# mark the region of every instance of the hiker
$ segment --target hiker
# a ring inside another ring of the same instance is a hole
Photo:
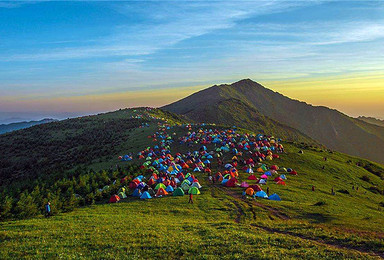
[[[312,185],[312,191],[315,191],[315,187],[316,186]]]
[[[189,202],[187,202],[193,204],[193,195],[191,192],[189,195]]]
[[[359,187],[357,185],[356,190],[357,191],[358,191]]]
[[[333,195],[335,195],[334,188],[332,186],[331,193]]]
[[[50,202],[46,202],[48,203],[45,205],[46,212],[45,216],[48,217],[52,216],[51,215],[51,211]]]
[[[326,169],[325,168],[325,166],[322,166],[322,170]]]
[[[269,187],[267,187],[267,194],[269,197]]]

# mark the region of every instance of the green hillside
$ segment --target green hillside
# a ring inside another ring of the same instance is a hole
[[[35,141],[23,136],[32,136],[42,131],[66,137],[61,145],[68,143],[75,151],[83,138],[91,138],[89,130],[102,126],[108,135],[98,135],[83,161],[65,156],[65,151],[71,151],[68,146],[63,152],[60,169],[45,167],[46,176],[40,176],[37,170],[38,181],[31,182],[27,171],[22,173],[24,177],[6,175],[8,186],[2,185],[2,213],[4,209],[4,198],[12,196],[15,208],[13,217],[0,223],[0,254],[1,258],[129,258],[237,258],[268,259],[301,257],[306,258],[372,258],[384,256],[384,220],[382,216],[384,208],[384,166],[365,160],[311,145],[284,142],[285,152],[280,158],[264,162],[269,166],[273,164],[298,171],[298,176],[287,175],[287,187],[268,182],[269,192],[279,194],[283,201],[275,201],[240,197],[243,189],[239,187],[231,188],[209,183],[205,173],[195,173],[203,187],[200,195],[194,196],[195,204],[188,204],[188,197],[164,197],[145,201],[130,197],[116,204],[107,204],[108,199],[123,183],[112,184],[114,180],[119,180],[126,175],[130,178],[145,173],[145,169],[138,169],[146,159],[137,159],[136,153],[157,143],[150,137],[163,126],[165,120],[175,127],[165,130],[175,142],[171,145],[172,154],[198,150],[201,144],[194,144],[191,148],[176,141],[189,130],[180,124],[186,123],[185,119],[160,110],[150,110],[142,108],[114,112],[97,116],[65,121],[58,125],[54,123],[19,131],[9,136],[13,141],[22,138],[27,148],[18,150],[4,149],[18,158],[31,151],[26,140],[31,140],[31,148]],[[20,220],[17,207],[22,191],[37,207],[36,217]],[[53,202],[54,216],[47,218],[41,217],[43,203],[47,202],[47,197]],[[196,125],[191,127],[192,131],[214,128],[225,129],[229,127],[209,125],[202,126]],[[122,162],[117,156],[132,153],[135,158],[130,162]],[[240,170],[240,183],[250,175]],[[230,161],[233,153],[224,153],[223,160]],[[31,168],[40,167],[38,160],[30,162]],[[213,174],[220,170],[214,160],[212,167]],[[111,185],[108,192],[98,191],[105,185]],[[34,185],[39,185],[40,196],[35,196],[36,192]],[[99,146],[106,147],[105,152],[98,154]],[[86,124],[80,127],[79,120],[85,120]],[[213,150],[214,146],[210,143],[207,150]],[[66,130],[69,125],[74,125],[71,131]],[[250,132],[241,128],[239,132]],[[331,194],[332,187],[336,195]],[[22,186],[29,191],[24,192]]]
[[[379,162],[384,164],[384,140],[383,135],[384,131],[384,127],[370,124],[363,121],[352,118],[338,111],[324,107],[313,106],[304,102],[294,100],[268,89],[261,85],[249,79],[247,79],[231,84],[216,85],[193,94],[181,100],[163,107],[170,112],[181,114],[193,119],[204,117],[204,111],[215,111],[215,116],[208,118],[213,122],[219,122],[225,124],[234,124],[233,118],[227,117],[224,120],[221,115],[232,111],[233,106],[220,107],[219,104],[228,100],[239,100],[243,106],[238,110],[234,109],[233,117],[237,118],[243,115],[249,114],[249,110],[257,111],[257,115],[248,118],[248,121],[235,120],[239,126],[253,130],[249,121],[257,123],[259,118],[264,117],[262,118],[270,122],[263,127],[264,131],[276,135],[281,132],[280,129],[286,132],[286,139],[292,139],[292,129],[296,129],[293,140],[303,140],[307,143],[309,137],[331,149]],[[279,125],[272,129],[269,125],[275,125],[279,121]],[[301,136],[297,135],[301,132]],[[282,129],[282,126],[287,126]]]

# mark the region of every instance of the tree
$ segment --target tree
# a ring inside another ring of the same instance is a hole
[[[39,213],[39,210],[37,205],[33,199],[31,195],[30,195],[25,192],[23,192],[20,197],[19,201],[16,204],[16,208],[15,208],[17,213],[20,218],[25,218],[35,216]]]
[[[11,197],[7,196],[6,196],[0,204],[0,219],[4,220],[12,217],[12,213],[11,213],[13,205],[13,199]]]

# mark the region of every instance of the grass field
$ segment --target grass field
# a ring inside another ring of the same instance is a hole
[[[384,180],[363,168],[356,165],[361,159],[334,152],[330,153],[319,148],[303,148],[296,145],[285,143],[286,154],[266,163],[294,169],[298,172],[297,176],[287,175],[286,186],[275,185],[272,181],[268,185],[271,194],[276,192],[283,200],[279,202],[261,199],[241,198],[242,188],[227,188],[217,184],[213,185],[208,183],[206,174],[196,173],[203,187],[200,195],[194,197],[194,204],[188,204],[188,197],[166,197],[143,201],[132,198],[128,198],[117,204],[102,203],[77,209],[73,212],[57,214],[49,218],[37,218],[4,222],[0,222],[0,258],[97,258],[107,259],[126,258],[173,258],[274,259],[299,257],[305,259],[334,258],[377,258],[384,257],[384,223],[382,204],[384,196],[378,192],[384,188]],[[122,140],[118,148],[121,153],[131,152],[135,153],[147,147],[152,141],[147,136],[156,131],[157,122],[152,122],[150,127],[133,129],[126,140]],[[128,164],[117,160],[118,155],[111,157],[104,157],[88,165],[96,170]],[[173,153],[186,151],[187,147],[175,143],[172,148]],[[169,131],[179,136],[185,133],[185,128],[175,127]],[[240,171],[240,181],[245,180],[249,175]],[[381,165],[374,164],[380,171],[384,170]],[[227,154],[224,158],[229,159],[233,155]],[[313,184],[316,188],[314,192],[310,189]],[[217,172],[215,164],[212,171]],[[134,163],[143,162],[134,159]],[[332,187],[336,194],[331,194]],[[358,191],[351,187],[359,187]],[[297,153],[301,149],[303,154]]]

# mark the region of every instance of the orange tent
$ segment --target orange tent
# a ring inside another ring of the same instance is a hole
[[[159,195],[163,196],[168,195],[168,192],[163,188],[159,188],[156,194],[156,196],[161,196]]]
[[[247,195],[252,196],[253,196],[254,192],[255,191],[251,188],[247,188],[245,192],[246,192]]]

